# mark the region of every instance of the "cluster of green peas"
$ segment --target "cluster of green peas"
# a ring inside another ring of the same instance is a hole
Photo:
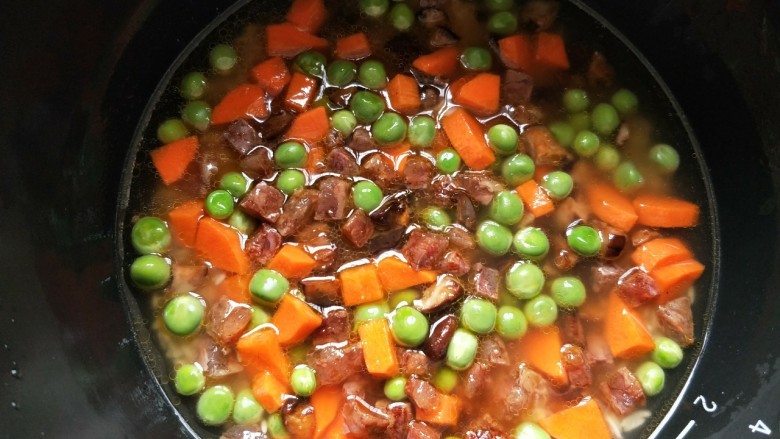
[[[568,115],[567,119],[550,123],[549,128],[559,142],[564,146],[573,149],[579,156],[592,159],[597,168],[605,172],[611,172],[614,185],[622,190],[633,190],[644,184],[644,178],[633,162],[622,158],[617,148],[605,140],[610,138],[624,119],[636,113],[638,109],[638,99],[634,93],[626,89],[620,89],[613,94],[609,102],[598,103],[589,111],[591,100],[587,92],[581,89],[569,89],[564,92],[562,100]],[[649,160],[659,172],[666,174],[673,173],[679,166],[680,160],[678,152],[670,145],[661,143],[653,146],[648,153]]]

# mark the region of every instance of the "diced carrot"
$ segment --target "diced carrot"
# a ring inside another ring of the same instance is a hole
[[[254,118],[259,119],[265,118],[268,114],[266,106],[265,93],[264,89],[258,85],[248,84],[242,84],[231,91],[213,108],[211,122],[216,125],[223,124],[239,119],[250,119]]]
[[[300,279],[308,276],[316,264],[314,258],[308,254],[305,250],[298,246],[290,244],[285,244],[268,263],[266,267],[277,271],[287,278]]]
[[[539,424],[549,435],[557,439],[608,439],[612,438],[609,428],[604,419],[603,413],[594,399],[589,398],[575,406],[567,408],[541,420]]]
[[[292,4],[286,16],[287,21],[303,31],[310,32],[317,32],[326,19],[326,9],[323,0],[295,0]]]
[[[339,414],[335,418],[331,424],[327,428],[317,439],[348,439],[354,436],[347,436],[346,432],[345,418]]]
[[[191,200],[180,205],[168,212],[168,221],[173,236],[185,245],[191,248],[195,246],[197,230],[200,219],[203,215],[203,200]]]
[[[691,251],[687,248],[683,242],[676,238],[657,238],[644,243],[641,245],[632,253],[631,258],[634,263],[642,267],[645,271],[650,272],[656,268],[689,259],[693,257]]]
[[[447,47],[425,55],[420,56],[413,61],[412,65],[419,70],[431,76],[450,77],[455,73],[457,67],[458,59],[460,55],[458,49],[451,47]]]
[[[660,303],[664,303],[679,296],[692,286],[695,281],[699,278],[705,269],[704,265],[693,259],[690,259],[661,267],[656,267],[650,274],[656,282],[660,293],[658,300]]]
[[[541,217],[554,211],[555,207],[553,202],[543,188],[533,180],[529,180],[516,187],[517,193],[523,201],[525,205],[536,218]]]
[[[389,81],[386,88],[392,108],[403,114],[409,115],[414,114],[419,110],[421,103],[420,94],[417,81],[413,78],[407,75],[402,74],[398,74]]]
[[[197,136],[191,136],[170,143],[157,148],[150,152],[152,161],[162,180],[166,185],[170,185],[181,179],[197,152],[199,147],[199,141]]]
[[[278,334],[271,327],[261,327],[245,334],[237,341],[236,348],[241,362],[250,375],[254,376],[264,371],[268,371],[278,380],[283,384],[288,385],[291,366],[289,360],[280,343]]]
[[[273,316],[271,321],[277,328],[279,332],[279,341],[282,346],[289,346],[297,344],[303,341],[316,329],[322,324],[322,317],[305,302],[291,294],[285,294],[281,300],[277,309]]]
[[[451,147],[452,146],[444,130],[437,130],[433,140],[432,149],[437,154],[443,150]]]
[[[561,352],[562,342],[560,333],[556,325],[548,328],[531,330],[520,341],[519,348],[522,358],[526,359],[529,366],[549,379],[555,384],[559,386],[565,386],[568,382],[568,377],[562,365],[562,356]]]
[[[557,70],[568,70],[570,66],[564,42],[561,35],[545,32],[540,32],[537,36],[535,55],[535,61],[541,67]]]
[[[343,404],[345,399],[341,386],[336,386],[330,385],[318,387],[312,395],[310,400],[311,404],[314,409],[315,424],[316,428],[315,438],[324,437],[323,434],[340,413]]]
[[[501,79],[499,75],[488,73],[480,73],[464,84],[454,96],[455,103],[465,107],[480,115],[488,115],[496,113],[499,107],[500,89]]]
[[[409,144],[404,142],[396,146],[385,147],[380,151],[384,160],[397,171],[402,172],[404,168],[407,159],[411,152]]]
[[[454,99],[460,94],[460,91],[464,85],[470,81],[475,75],[464,75],[453,81],[449,85],[450,92]]]
[[[371,375],[385,378],[395,376],[399,371],[399,364],[396,353],[396,346],[386,319],[375,319],[361,323],[358,329],[359,336],[362,344],[364,360],[368,371]]]
[[[290,389],[282,382],[277,379],[269,371],[263,371],[253,377],[251,386],[252,392],[256,399],[263,407],[267,412],[272,413],[276,412],[283,406],[285,395],[290,393]]]
[[[631,359],[639,357],[652,351],[655,347],[653,339],[636,311],[626,305],[614,290],[610,295],[607,306],[607,311],[605,321],[605,337],[614,357],[624,359]]]
[[[676,198],[653,195],[639,195],[634,199],[633,204],[638,216],[638,223],[645,226],[665,228],[688,227],[694,227],[698,222],[700,208],[695,204],[688,201]]]
[[[452,145],[461,157],[465,164],[474,170],[483,170],[495,161],[495,156],[492,150],[487,144],[485,140],[485,135],[481,124],[473,117],[467,113],[465,109],[459,107],[450,111],[443,117],[441,122],[445,132]]]
[[[352,60],[356,60],[367,57],[371,55],[371,47],[367,37],[362,31],[354,34],[340,38],[336,43],[335,54],[337,58]]]
[[[384,291],[378,273],[377,267],[372,264],[366,264],[348,268],[340,272],[338,276],[341,282],[341,292],[343,301],[346,306],[352,306],[379,300],[384,297]]]
[[[627,232],[633,227],[637,220],[638,216],[630,200],[627,198],[611,185],[604,183],[594,183],[586,186],[586,193],[589,205],[595,216],[601,220],[612,226]]]
[[[285,97],[285,107],[296,112],[303,112],[310,106],[316,94],[317,88],[317,82],[316,78],[307,75],[299,72],[295,72],[292,77]]]
[[[280,56],[286,58],[291,58],[309,49],[321,50],[328,47],[328,41],[301,30],[291,23],[270,24],[266,28],[267,52],[269,56]]]
[[[512,36],[506,37],[499,40],[499,49],[500,57],[503,62],[508,68],[528,72],[531,70],[534,62],[534,49],[530,36],[523,34],[518,34]]]
[[[428,423],[435,425],[452,427],[458,425],[459,414],[462,406],[460,398],[458,396],[447,394],[439,394],[439,399],[440,403],[436,408],[427,410],[419,408],[415,411],[416,419]]]
[[[434,282],[437,277],[437,273],[430,270],[414,270],[409,264],[394,256],[387,257],[378,262],[377,267],[380,280],[385,290],[389,292],[397,291],[414,286]]]
[[[311,144],[319,142],[326,137],[329,129],[329,122],[326,110],[321,105],[297,116],[285,135],[286,139],[296,139]]]
[[[241,245],[241,240],[237,231],[229,226],[209,217],[203,217],[199,223],[196,236],[195,248],[203,258],[210,262],[214,267],[235,273],[242,274],[247,272],[249,268],[249,260]]]
[[[252,301],[249,290],[250,276],[246,275],[232,275],[225,278],[218,286],[218,292],[229,299],[240,303],[251,304]]]
[[[324,147],[319,144],[315,144],[310,147],[307,159],[305,166],[306,170],[312,173],[320,173],[326,171],[326,151]]]
[[[251,71],[251,75],[255,82],[265,89],[270,96],[274,97],[280,94],[290,81],[291,77],[289,70],[286,65],[284,60],[280,57],[272,57],[255,66]]]

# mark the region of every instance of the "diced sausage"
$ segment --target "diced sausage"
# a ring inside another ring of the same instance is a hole
[[[231,375],[242,371],[243,367],[236,357],[235,351],[231,347],[223,346],[219,344],[209,336],[201,339],[198,347],[199,351],[197,357],[197,361],[202,368],[205,376],[216,378]]]
[[[584,201],[577,197],[568,197],[559,203],[552,215],[552,220],[557,228],[562,229],[566,229],[573,223],[578,220],[588,220],[590,213],[589,209]]]
[[[312,345],[317,346],[329,343],[340,343],[349,340],[350,330],[349,314],[346,309],[340,307],[327,310],[324,316],[320,327],[315,330],[312,335]]]
[[[456,250],[449,250],[444,255],[438,265],[438,270],[442,272],[451,274],[455,276],[462,276],[469,272],[471,263]]]
[[[466,431],[464,435],[465,439],[507,439],[506,433],[500,431],[500,430],[489,428],[473,428]]]
[[[298,242],[304,245],[307,252],[313,257],[316,262],[314,269],[315,272],[327,271],[332,267],[336,260],[336,248],[330,237],[331,230],[329,224],[322,222],[316,222],[304,226],[295,236]]]
[[[533,159],[537,166],[547,165],[552,166],[561,166],[569,162],[573,159],[572,155],[558,142],[548,128],[541,126],[533,126],[526,129],[523,134],[522,138],[528,153]]]
[[[349,182],[341,178],[335,177],[327,177],[321,181],[319,187],[320,191],[314,216],[314,219],[319,221],[326,220],[340,220],[347,217],[351,186]]]
[[[455,176],[453,180],[455,187],[463,191],[473,200],[483,205],[488,205],[496,194],[504,189],[503,184],[496,180],[484,171],[474,171],[470,172],[462,172]]]
[[[365,159],[361,165],[363,176],[371,180],[384,190],[391,188],[395,183],[398,176],[393,167],[379,154],[372,154]]]
[[[249,306],[229,300],[227,297],[222,296],[217,302],[209,306],[208,316],[206,328],[208,333],[219,343],[224,346],[230,346],[242,335],[245,329],[250,322],[252,317],[252,312]]]
[[[590,331],[586,336],[586,357],[591,367],[609,366],[615,362],[608,344],[603,336]]]
[[[349,140],[348,146],[354,151],[363,152],[371,150],[376,149],[376,144],[370,133],[367,129],[363,128],[356,128]]]
[[[390,425],[385,434],[386,434],[387,439],[406,439],[409,429],[409,425],[414,417],[412,410],[411,404],[404,402],[396,402],[388,405],[386,409],[387,412],[390,417]]]
[[[440,103],[440,98],[439,91],[433,87],[427,86],[423,88],[421,95],[421,106],[423,110],[429,110],[435,108]]]
[[[645,404],[645,395],[639,382],[635,376],[625,367],[621,368],[611,373],[604,382],[601,383],[600,388],[605,401],[612,411],[622,416],[632,412]]]
[[[374,233],[374,225],[370,218],[363,210],[355,209],[343,225],[342,224],[341,230],[342,234],[347,241],[357,248],[363,248],[369,241]]]
[[[549,391],[549,386],[543,377],[523,364],[521,364],[513,373],[511,384],[507,390],[504,400],[504,408],[507,414],[514,416],[518,415],[524,410],[531,409],[537,404],[545,400]]]
[[[438,277],[436,282],[425,289],[420,300],[415,302],[415,307],[420,311],[425,313],[434,311],[456,300],[462,294],[462,287],[455,277],[449,274],[445,274]]]
[[[477,361],[472,364],[466,372],[462,386],[464,396],[469,399],[472,399],[483,394],[483,392],[490,379],[490,367],[481,362]]]
[[[504,74],[501,90],[502,98],[506,103],[513,105],[519,105],[524,104],[530,101],[534,85],[533,78],[524,72],[508,69]]]
[[[497,302],[499,298],[499,294],[500,274],[498,270],[487,266],[481,263],[476,263],[473,268],[470,276],[469,281],[473,294],[491,301]]]
[[[631,242],[634,247],[638,247],[647,242],[654,239],[662,237],[661,233],[656,230],[648,228],[639,228],[631,234]]]
[[[425,26],[430,28],[442,25],[446,23],[447,19],[447,15],[443,10],[436,8],[423,8],[418,14],[418,20]]]
[[[250,151],[248,155],[242,158],[239,163],[239,169],[251,178],[255,180],[269,178],[274,171],[275,167],[272,157],[271,151],[266,146],[259,146]]]
[[[270,261],[277,252],[281,246],[282,238],[276,229],[267,224],[262,224],[258,230],[245,242],[245,251],[249,257],[253,266],[264,266]]]
[[[446,236],[433,232],[417,229],[412,231],[407,242],[401,250],[405,257],[415,270],[435,268],[445,251],[448,245],[448,241]]]
[[[429,382],[412,375],[407,381],[406,388],[405,388],[407,396],[416,408],[424,410],[433,410],[440,406],[441,402],[441,395]]]
[[[618,282],[617,293],[629,307],[637,307],[655,298],[660,294],[656,282],[650,275],[638,268],[634,268],[623,275]]]
[[[565,344],[561,350],[561,363],[567,375],[571,387],[584,389],[590,386],[592,379],[592,375],[590,365],[582,348],[578,346],[570,344]]]
[[[694,341],[694,324],[691,304],[691,300],[687,297],[683,296],[668,302],[659,306],[656,313],[661,327],[666,335],[677,342],[680,346],[685,347],[690,346]]]
[[[257,131],[253,128],[249,122],[243,119],[239,119],[229,124],[223,134],[223,136],[229,145],[242,156],[247,154],[254,146],[258,145],[260,139]]]
[[[285,200],[284,195],[281,191],[265,182],[261,181],[248,192],[240,202],[240,207],[249,215],[266,221],[271,223],[275,223],[281,215]]]
[[[592,56],[588,68],[587,76],[589,84],[596,86],[608,86],[613,83],[615,74],[614,68],[610,65],[605,56],[601,52],[595,51]]]
[[[471,200],[466,194],[456,194],[454,198],[455,202],[455,216],[456,222],[470,230],[472,230],[476,227],[477,217],[476,209]]]
[[[458,326],[458,320],[453,314],[448,314],[436,321],[431,327],[430,334],[421,348],[429,358],[433,360],[438,360],[443,358],[446,353],[449,344]]]
[[[295,117],[286,111],[281,111],[271,116],[260,125],[260,130],[264,139],[272,139],[287,131]]]
[[[378,252],[396,247],[405,235],[405,227],[396,227],[385,231],[375,232],[373,237],[368,242],[366,246],[366,250],[373,254]]]
[[[402,173],[407,187],[412,190],[425,189],[430,185],[434,172],[433,166],[429,160],[421,156],[409,156],[406,160]]]
[[[376,437],[381,435],[390,426],[390,417],[386,412],[370,404],[360,397],[352,396],[347,399],[342,409],[345,423],[345,432],[351,436],[364,437]]]
[[[457,249],[466,250],[470,250],[475,248],[476,244],[474,239],[470,233],[460,228],[456,227],[449,227],[446,232],[449,242],[451,246]]]
[[[559,314],[562,336],[565,342],[571,343],[580,346],[585,346],[585,334],[582,322],[576,312],[561,311]]]
[[[260,424],[253,424],[251,425],[235,425],[224,432],[220,437],[220,439],[269,439],[263,428]]]
[[[398,226],[407,226],[410,221],[410,217],[408,199],[409,191],[401,191],[388,196],[384,199],[381,205],[371,212],[370,216],[375,225],[381,228],[394,228]]]
[[[429,45],[433,48],[440,48],[454,46],[460,41],[460,37],[456,34],[450,29],[446,27],[442,26],[437,26],[433,31],[429,40]]]
[[[520,18],[521,23],[531,23],[536,30],[544,31],[549,29],[553,25],[557,18],[559,10],[559,2],[555,0],[531,0],[523,4],[521,11]]]
[[[345,139],[343,134],[339,131],[335,129],[331,128],[326,135],[322,142],[328,151],[338,148],[345,146]]]
[[[510,364],[510,360],[506,345],[502,339],[496,334],[490,334],[481,339],[477,355],[478,360],[489,366],[505,366]]]
[[[350,377],[354,375],[358,375],[363,372],[364,366],[362,347],[360,343],[354,343],[343,347],[330,344],[326,345],[310,350],[307,356],[307,362],[315,371],[319,385],[332,385],[341,384]],[[333,366],[338,364],[338,368]]]
[[[299,189],[292,194],[285,203],[281,214],[276,223],[277,229],[283,237],[293,235],[299,231],[313,220],[314,214],[316,208],[319,191],[311,189]]]
[[[342,88],[340,87],[333,89],[328,95],[329,100],[335,104],[341,107],[347,107],[352,96],[359,89],[353,86],[351,87],[346,87]]]
[[[436,429],[422,422],[414,420],[409,424],[408,433],[405,439],[441,439],[441,433]]]
[[[432,362],[423,352],[415,350],[403,348],[398,348],[398,360],[401,373],[408,376],[413,375],[420,377],[426,377],[430,376],[432,367],[433,367]]]
[[[172,274],[172,280],[170,286],[171,292],[175,294],[183,294],[195,290],[202,285],[208,272],[208,268],[205,264],[193,265],[174,263],[171,268]]]
[[[623,146],[627,142],[630,137],[630,126],[624,121],[619,127],[615,139],[615,144],[618,146]]]
[[[303,404],[299,403],[294,406],[291,411],[285,413],[283,417],[285,426],[288,433],[295,439],[306,439],[314,437],[316,430],[316,425],[314,409],[310,404]]]
[[[349,177],[355,176],[359,174],[359,167],[354,156],[346,149],[342,147],[337,147],[330,151],[326,157],[326,163],[329,170],[338,174]]]
[[[324,306],[334,305],[340,301],[340,280],[333,276],[326,276],[324,277],[312,277],[301,280],[301,282],[306,300],[317,305]]]
[[[608,263],[599,263],[591,268],[591,283],[593,292],[597,294],[604,294],[610,292],[616,286],[619,279],[626,271],[625,269]]]

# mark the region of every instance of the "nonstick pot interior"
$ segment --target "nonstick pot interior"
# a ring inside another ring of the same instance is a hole
[[[123,159],[149,96],[184,47],[231,2],[54,0],[0,5],[0,101],[2,105],[0,179],[0,286],[0,372],[0,437],[186,437],[191,436],[143,363],[121,303],[113,268],[113,225]],[[780,237],[777,208],[780,197],[780,104],[780,22],[777,2],[737,0],[711,2],[674,0],[637,2],[598,0],[585,2],[622,32],[648,59],[676,96],[700,142],[716,195],[722,252],[718,305],[724,312],[716,313],[698,372],[714,371],[739,378],[730,383],[712,382],[727,391],[740,386],[746,399],[758,395],[768,379],[754,370],[778,328],[770,314],[778,309]],[[717,431],[729,431],[729,421],[721,419]],[[733,325],[733,319],[744,320],[744,325]]]

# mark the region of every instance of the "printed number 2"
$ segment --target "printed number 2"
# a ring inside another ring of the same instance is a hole
[[[708,402],[702,395],[700,395],[694,400],[694,404],[696,404],[701,403],[701,404],[703,408],[706,412],[711,413],[717,410],[718,407],[716,403],[713,401]]]
[[[749,429],[750,429],[752,433],[760,433],[766,435],[770,435],[772,432],[770,428],[761,420],[759,420],[753,425],[749,425]]]

